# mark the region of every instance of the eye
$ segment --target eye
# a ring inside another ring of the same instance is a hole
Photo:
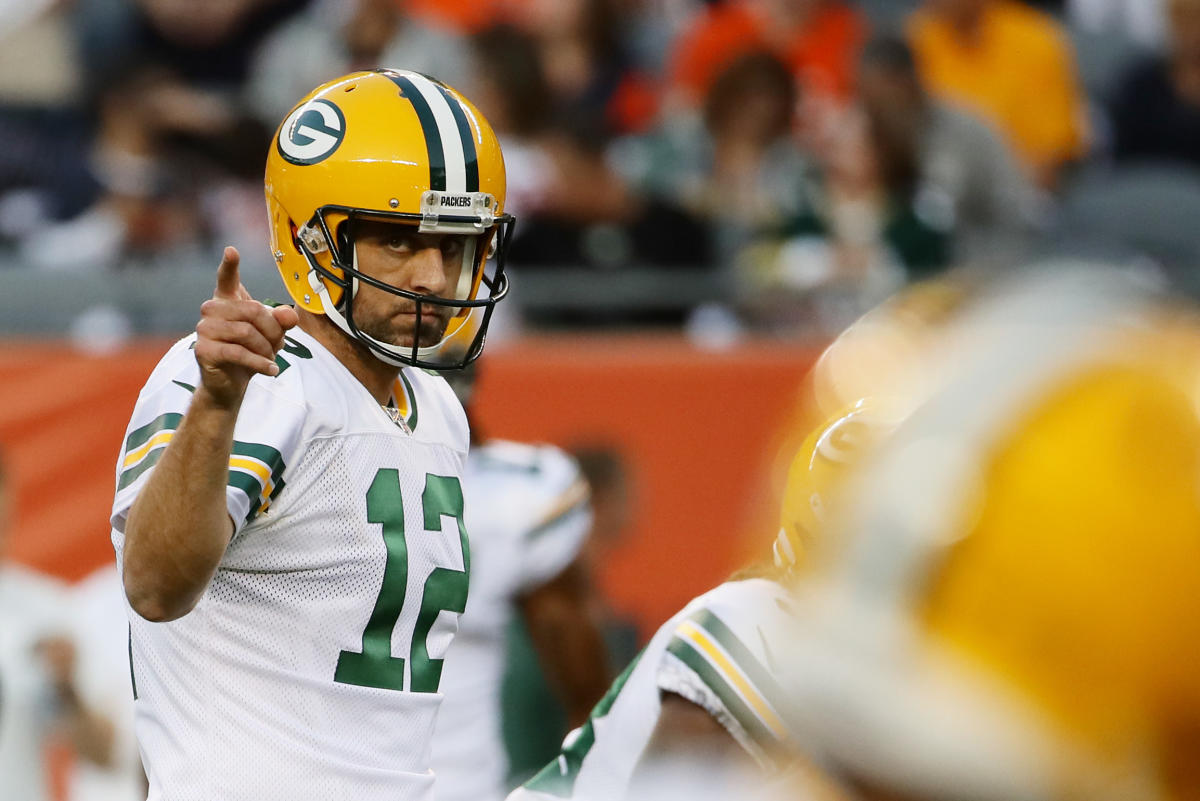
[[[404,235],[397,234],[388,237],[386,241],[386,247],[391,250],[401,252],[406,252],[411,250],[411,238]]]
[[[457,236],[448,236],[441,242],[441,248],[443,255],[450,256],[457,256],[462,254],[465,249],[465,238]]]

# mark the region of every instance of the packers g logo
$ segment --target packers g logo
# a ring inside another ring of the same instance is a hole
[[[314,99],[294,110],[283,123],[279,131],[277,144],[281,156],[289,162],[299,165],[310,165],[318,163],[329,157],[338,147],[345,137],[345,118],[340,109],[331,102],[321,99]]]

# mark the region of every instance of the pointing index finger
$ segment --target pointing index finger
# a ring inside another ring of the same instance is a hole
[[[224,250],[222,260],[217,271],[217,280],[214,298],[236,300],[245,298],[245,291],[241,286],[239,272],[240,255],[235,247],[227,246]]]

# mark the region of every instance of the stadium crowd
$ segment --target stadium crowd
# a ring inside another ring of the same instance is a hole
[[[507,157],[510,208],[520,221],[511,255],[514,274],[529,287],[568,269],[589,277],[590,310],[526,304],[516,322],[565,326],[663,323],[828,336],[897,287],[955,265],[995,270],[1047,251],[1149,257],[1161,270],[1182,272],[1195,255],[1188,214],[1199,205],[1200,3],[1190,0],[719,0],[494,0],[465,4],[435,0],[230,0],[199,4],[173,0],[35,0],[0,16],[0,266],[27,270],[134,271],[189,264],[206,271],[224,243],[237,242],[251,268],[271,269],[261,223],[261,159],[273,129],[297,97],[323,80],[359,67],[401,66],[432,75],[472,96],[498,129]],[[592,290],[634,274],[665,276],[692,289],[677,299],[607,304]]]

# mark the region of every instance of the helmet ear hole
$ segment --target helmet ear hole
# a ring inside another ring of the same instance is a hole
[[[349,257],[351,244],[350,239],[350,220],[347,219],[339,223],[336,227],[334,235],[338,255],[343,261]]]
[[[297,255],[301,255],[303,252],[299,238],[299,230],[294,221],[289,218],[288,220],[288,224],[291,236],[291,243]]]

